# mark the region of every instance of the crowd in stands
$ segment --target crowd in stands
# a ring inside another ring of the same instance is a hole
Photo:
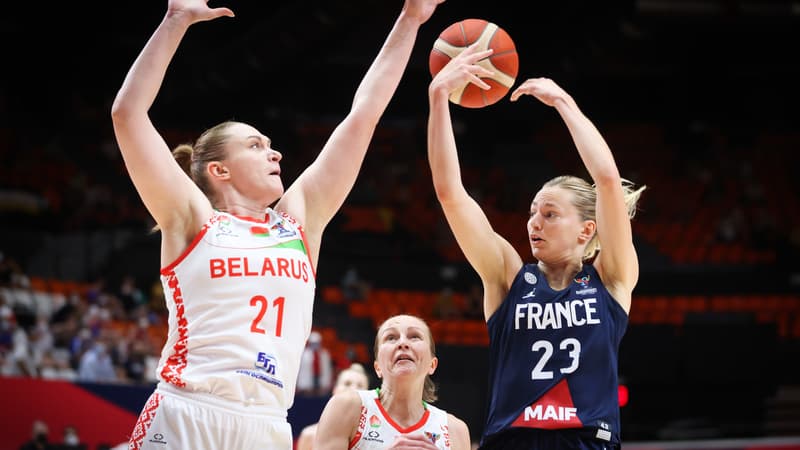
[[[164,299],[157,288],[148,293],[142,292],[131,277],[124,277],[117,286],[106,286],[103,280],[84,283],[47,280],[27,275],[12,258],[1,256],[2,278],[0,282],[0,375],[6,376],[36,377],[88,382],[150,383],[155,381],[155,369],[166,332]]]

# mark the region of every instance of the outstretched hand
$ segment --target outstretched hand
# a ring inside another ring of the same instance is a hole
[[[530,95],[535,97],[548,106],[555,106],[556,101],[560,99],[569,102],[570,96],[562,88],[549,78],[534,78],[526,80],[518,88],[514,90],[510,98],[511,101],[515,101],[523,95]]]
[[[431,17],[437,6],[446,0],[405,0],[404,9],[405,13],[410,16],[418,19],[420,23],[424,23]]]
[[[474,43],[450,60],[436,75],[430,83],[430,91],[436,91],[442,88],[449,94],[469,83],[474,84],[482,89],[487,90],[492,87],[479,77],[491,77],[494,72],[478,64],[479,61],[486,58],[492,54],[493,49],[489,49],[478,51],[478,43]]]
[[[184,17],[190,24],[193,23],[212,20],[223,16],[234,17],[233,11],[227,7],[211,8],[208,5],[208,0],[169,0],[167,15],[179,15]]]

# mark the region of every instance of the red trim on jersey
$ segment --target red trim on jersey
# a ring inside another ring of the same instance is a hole
[[[170,264],[162,268],[159,272],[163,275],[167,275],[172,272],[177,265],[186,258],[191,251],[195,248],[206,233],[213,222],[220,216],[215,213],[200,230],[192,241],[177,259]]]
[[[351,441],[349,442],[348,449],[352,449],[355,445],[361,438],[362,437],[362,433],[360,429],[355,435]]]
[[[174,385],[178,387],[183,387],[187,384],[182,379],[182,372],[187,367],[188,344],[188,321],[185,315],[185,307],[179,281],[177,275],[173,272],[166,274],[167,280],[167,286],[170,291],[169,294],[175,305],[178,338],[172,348],[172,353],[168,356],[160,373],[161,378],[166,382]]]
[[[160,393],[153,393],[148,400],[138,418],[135,424],[133,431],[129,440],[129,450],[139,450],[141,447],[148,430],[155,416],[162,397]]]
[[[349,441],[348,449],[352,449],[355,445],[361,438],[363,436],[363,432],[366,426],[366,420],[367,408],[363,405],[361,405],[360,411],[359,425],[357,428],[356,433],[353,438]]]
[[[381,403],[379,398],[375,398],[375,401],[379,410],[384,417],[391,426],[401,433],[409,433],[419,429],[423,427],[427,421],[430,415],[430,411],[426,408],[420,420],[415,424],[407,428],[402,427],[394,421],[390,415],[386,412]]]
[[[300,232],[303,243],[307,251],[307,256],[309,260],[309,265],[311,269],[314,280],[316,280],[316,273],[311,254],[311,249],[307,241],[306,237],[305,232],[302,226],[298,225],[298,229]]]
[[[524,410],[512,424],[512,427],[524,427],[546,429],[578,428],[584,426],[577,415],[566,378],[564,379]]]

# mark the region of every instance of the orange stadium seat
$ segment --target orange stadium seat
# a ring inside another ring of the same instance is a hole
[[[324,286],[322,289],[322,299],[326,302],[332,304],[340,304],[344,303],[344,297],[341,289],[337,286]]]

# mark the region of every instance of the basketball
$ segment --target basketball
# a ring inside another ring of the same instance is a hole
[[[467,47],[475,42],[479,42],[479,50],[494,49],[492,55],[480,61],[480,65],[494,72],[493,78],[481,77],[492,88],[487,91],[469,83],[450,94],[450,101],[461,106],[469,108],[481,108],[495,103],[504,97],[514,84],[518,71],[518,56],[513,40],[507,32],[494,23],[481,19],[473,18],[454,23],[445,29],[436,40],[431,51],[429,61],[429,68],[432,76],[436,75],[451,59],[459,54]]]

